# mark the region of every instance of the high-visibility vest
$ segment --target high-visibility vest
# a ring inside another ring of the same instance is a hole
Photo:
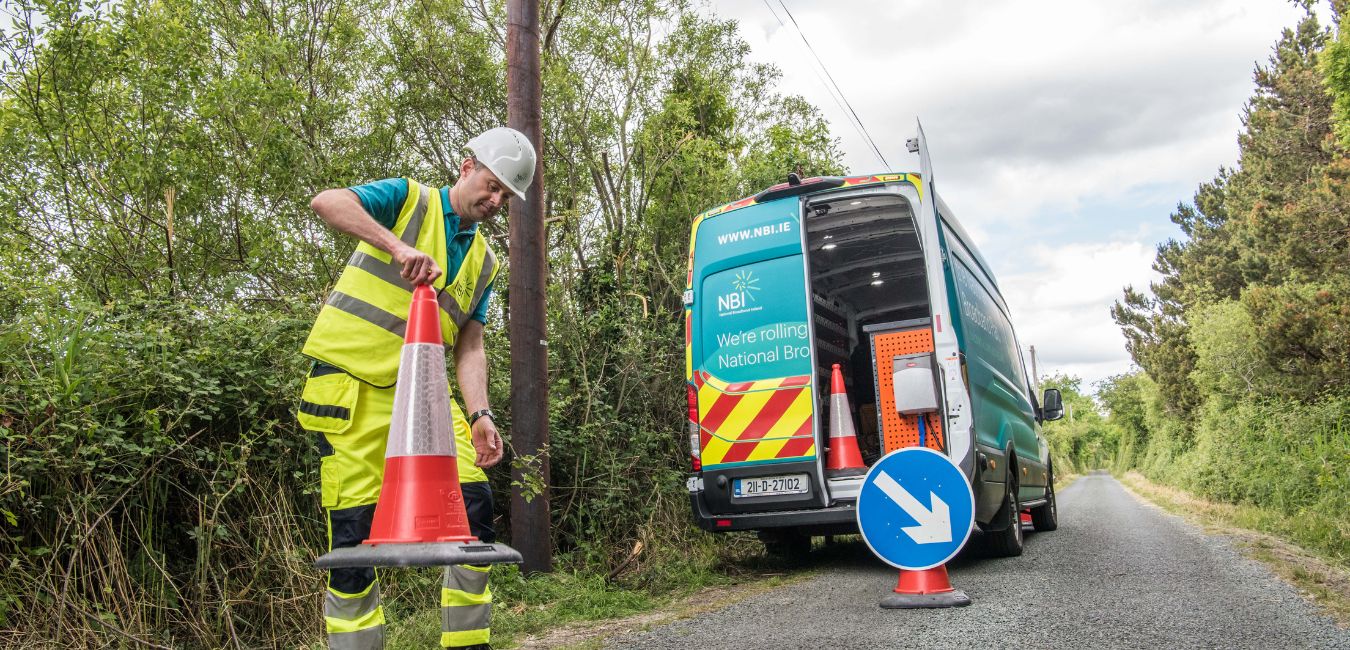
[[[412,294],[412,285],[401,277],[402,266],[387,253],[362,241],[353,253],[318,316],[301,353],[334,366],[371,385],[386,387],[395,385]],[[447,347],[453,348],[460,329],[464,326],[499,269],[496,259],[481,231],[477,233],[456,275],[450,279],[445,272],[433,282],[441,310],[442,334]],[[391,231],[404,242],[431,256],[444,270],[447,263],[447,243],[440,191],[408,179],[408,196]]]

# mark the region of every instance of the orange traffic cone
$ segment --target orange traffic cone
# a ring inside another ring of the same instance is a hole
[[[961,607],[971,604],[971,600],[964,592],[954,589],[951,584],[944,564],[929,569],[914,571],[901,569],[897,586],[892,593],[882,598],[880,607],[893,609]]]
[[[867,470],[860,453],[840,364],[832,364],[832,390],[830,412],[830,434],[826,469],[827,476],[833,477],[865,475]]]
[[[429,285],[418,285],[414,291],[401,358],[386,452],[386,462],[381,494],[374,515],[370,537],[363,543],[372,544],[477,540],[469,530],[466,510],[459,484],[456,453],[438,305],[434,292]]]
[[[368,540],[357,546],[335,549],[315,561],[318,568],[389,566],[439,566],[459,564],[521,563],[521,554],[506,545],[481,543],[471,534],[459,479],[439,311],[435,291],[425,284],[415,287],[403,345],[387,444],[385,473]]]

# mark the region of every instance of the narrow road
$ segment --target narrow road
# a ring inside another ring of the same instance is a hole
[[[1225,539],[1207,535],[1175,517],[1137,501],[1109,474],[1090,474],[1059,492],[1060,528],[1053,533],[1028,533],[1025,554],[1018,558],[981,558],[975,537],[949,567],[953,584],[974,599],[970,607],[941,610],[882,610],[877,601],[896,585],[896,571],[874,559],[860,541],[815,551],[811,563],[820,573],[805,582],[755,596],[723,609],[642,632],[609,639],[605,647],[686,649],[903,648],[1228,648],[1350,648],[1350,630],[1339,629],[1256,562],[1242,558]]]

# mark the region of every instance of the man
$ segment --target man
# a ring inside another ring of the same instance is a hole
[[[360,241],[319,315],[302,352],[316,361],[306,382],[297,416],[305,429],[316,433],[321,457],[321,498],[327,515],[330,549],[355,545],[368,537],[381,485],[399,361],[413,285],[429,284],[438,291],[444,342],[452,349],[457,381],[469,416],[451,399],[460,479],[472,534],[486,542],[494,541],[492,496],[484,469],[499,462],[503,448],[489,408],[483,332],[497,261],[478,225],[497,214],[510,191],[523,199],[535,172],[536,154],[526,136],[510,128],[493,128],[468,142],[473,155],[462,162],[455,185],[435,190],[408,179],[387,179],[356,187],[325,190],[313,198],[311,208],[327,223]],[[323,608],[330,647],[348,649],[382,648],[385,624],[375,569],[331,570]],[[487,566],[447,566],[442,593],[442,647],[488,648],[491,604]]]

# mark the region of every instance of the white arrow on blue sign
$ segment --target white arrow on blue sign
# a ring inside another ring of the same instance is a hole
[[[875,463],[864,479],[857,502],[857,519],[863,538],[875,555],[888,564],[899,569],[922,570],[941,565],[955,556],[968,540],[974,521],[974,499],[972,490],[963,473],[944,455],[926,448],[915,447],[893,451]]]

